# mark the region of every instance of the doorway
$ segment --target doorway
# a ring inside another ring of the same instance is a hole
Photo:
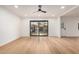
[[[30,36],[48,36],[48,20],[31,20],[30,23]]]

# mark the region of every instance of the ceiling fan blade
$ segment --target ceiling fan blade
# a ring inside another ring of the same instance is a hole
[[[36,12],[43,12],[43,13],[47,13],[47,11],[44,11],[41,9],[42,8],[42,5],[38,5],[38,10]],[[35,12],[34,13],[35,13]]]
[[[40,12],[47,13],[46,11],[42,11]]]

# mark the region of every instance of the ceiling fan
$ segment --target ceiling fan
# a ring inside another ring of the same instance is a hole
[[[47,12],[47,11],[42,10],[42,5],[38,5],[38,10],[36,12],[48,13]]]

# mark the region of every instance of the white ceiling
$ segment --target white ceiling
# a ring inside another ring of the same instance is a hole
[[[18,16],[22,18],[30,17],[56,17],[64,15],[64,14],[73,8],[77,6],[73,5],[65,5],[63,6],[66,8],[62,9],[61,8],[62,5],[44,5],[42,6],[42,10],[43,10],[47,11],[46,15],[45,13],[40,13],[36,12],[38,9],[38,5],[19,5],[19,7],[17,8],[14,7],[14,5],[3,5],[5,6],[0,6],[7,9]],[[78,8],[77,12],[79,10]],[[37,13],[34,13],[35,12]],[[39,16],[39,15],[40,15],[41,16]]]
[[[77,6],[69,12],[63,15],[64,16],[78,16],[79,18],[79,6]]]

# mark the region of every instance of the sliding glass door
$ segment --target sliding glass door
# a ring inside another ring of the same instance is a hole
[[[39,21],[35,20],[31,20],[30,23],[30,36],[48,36],[48,21],[46,20],[37,20]]]

